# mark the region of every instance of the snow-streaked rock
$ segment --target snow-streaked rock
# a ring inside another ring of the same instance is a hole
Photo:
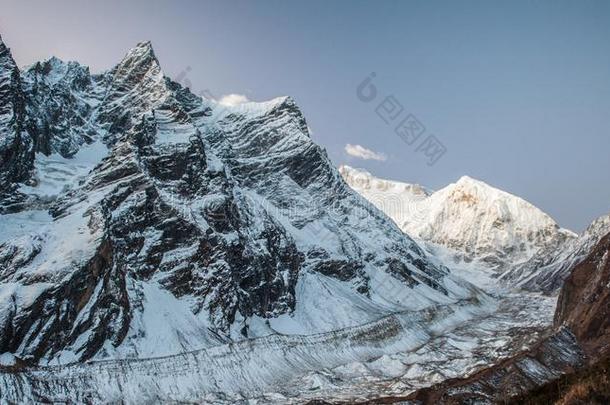
[[[8,48],[0,37],[0,200],[7,194],[11,193],[11,186],[13,182],[26,180],[30,172],[34,151],[34,141],[26,129],[25,122],[25,98],[23,94],[20,72]]]
[[[68,397],[74,401],[86,400],[90,388],[101,393],[96,399],[111,400],[152,389],[149,383],[159,383],[157,395],[169,399],[195,399],[225,388],[255,394],[281,381],[282,376],[299,378],[302,374],[394,353],[422,343],[496,307],[494,299],[455,275],[424,251],[380,211],[347,186],[322,149],[309,138],[306,121],[293,99],[286,97],[229,107],[195,96],[164,76],[150,43],[140,43],[112,70],[95,76],[75,62],[65,63],[53,58],[28,68],[22,88],[33,138],[38,142],[26,183],[14,183],[21,196],[0,218],[0,352],[13,354],[21,366],[57,366],[52,372],[87,382],[71,394],[61,378],[39,390],[36,380],[20,374],[2,374],[2,388],[14,400]],[[171,363],[176,371],[153,375]],[[87,360],[104,361],[91,368],[81,363]],[[135,384],[121,392],[126,377]],[[139,370],[132,375],[127,369],[133,365]],[[314,346],[320,352],[310,359]]]
[[[57,154],[65,158],[69,158],[78,152],[82,145],[92,143],[97,137],[98,128],[94,124],[93,114],[103,95],[104,88],[97,83],[98,78],[91,76],[88,68],[75,62],[65,62],[53,57],[42,62],[36,63],[28,67],[22,74],[23,88],[26,95],[26,107],[27,113],[26,124],[29,132],[36,141],[36,150],[46,155]]]

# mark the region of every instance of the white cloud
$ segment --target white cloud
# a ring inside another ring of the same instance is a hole
[[[355,145],[347,144],[345,147],[345,151],[348,155],[362,159],[367,160],[372,160],[385,161],[386,157],[384,154],[373,151],[362,146],[357,144]]]
[[[247,96],[239,94],[229,94],[221,97],[218,102],[223,105],[228,106],[234,106],[236,105],[245,103],[250,101],[247,97]]]

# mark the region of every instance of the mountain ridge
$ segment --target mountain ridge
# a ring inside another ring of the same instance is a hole
[[[19,199],[3,197],[0,224],[7,232],[0,239],[0,280],[5,286],[0,299],[0,350],[29,365],[62,364],[92,360],[151,357],[178,354],[190,348],[208,348],[255,337],[320,333],[361,325],[403,311],[418,311],[464,301],[472,307],[463,314],[489,311],[481,301],[491,301],[481,290],[456,277],[397,228],[383,214],[347,187],[332,165],[325,151],[310,139],[305,119],[293,99],[284,96],[265,103],[249,103],[230,108],[198,97],[165,76],[149,42],[140,43],[109,71],[93,75],[79,64],[52,59],[17,73],[23,78],[21,89],[29,106],[24,117],[34,148],[20,163],[28,167],[28,179],[7,181],[6,187],[18,191]],[[423,318],[417,325],[425,337],[428,326]]]
[[[517,263],[523,263],[540,253],[559,249],[568,241],[576,238],[576,234],[562,228],[549,216],[525,200],[468,176],[463,176],[455,182],[439,190],[432,192],[421,186],[379,179],[368,173],[342,165],[339,170],[350,185],[391,217],[404,232],[431,246],[432,251],[437,249],[436,245],[451,249],[447,256],[453,256],[449,261],[468,263],[475,261],[499,274],[507,273]]]

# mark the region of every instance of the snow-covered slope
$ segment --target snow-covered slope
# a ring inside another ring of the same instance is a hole
[[[550,251],[543,251],[536,255],[526,262],[519,265],[509,272],[505,274],[502,278],[527,290],[534,291],[540,291],[550,294],[557,293],[562,286],[564,281],[574,267],[584,259],[591,250],[606,234],[610,233],[610,215],[604,215],[593,221],[582,234],[554,250]]]
[[[207,371],[208,348],[231,352],[226,361],[234,365],[243,360],[230,343],[259,338],[266,349],[252,354],[257,367],[267,367],[264,356],[280,356],[297,342],[310,340],[304,335],[318,334],[323,350],[342,349],[325,359],[307,359],[309,349],[298,350],[285,366],[292,377],[308,370],[399,350],[453,328],[474,315],[493,311],[494,303],[478,289],[455,276],[404,234],[390,219],[347,186],[322,149],[310,139],[304,117],[291,97],[227,107],[195,96],[164,76],[150,43],[140,43],[112,70],[95,76],[75,62],[66,63],[53,58],[15,74],[27,108],[21,120],[37,153],[23,160],[29,168],[27,177],[8,181],[20,198],[0,201],[0,354],[10,354],[16,364],[39,365],[78,363],[91,359],[109,361],[108,378],[84,383],[80,390],[105,390],[105,399],[121,394],[121,381],[130,377],[120,360],[168,356],[186,373],[217,373],[216,380],[236,367]],[[215,379],[209,380],[210,387],[190,383],[179,374],[164,376],[172,399],[193,398],[216,387]],[[43,394],[36,381],[20,375],[11,390],[11,399],[38,398]],[[244,376],[252,392],[267,385],[271,376],[255,374]],[[382,324],[391,318],[390,333],[379,338],[368,325]],[[179,354],[198,350],[204,369]],[[59,381],[48,398],[71,395]],[[150,389],[146,381],[134,381],[133,390]],[[13,120],[0,128],[6,134]],[[73,401],[82,400],[74,390]],[[71,376],[74,365],[65,369]]]
[[[553,251],[576,237],[572,232],[562,229],[547,215],[527,201],[466,176],[436,192],[430,192],[421,186],[379,179],[364,171],[343,166],[339,170],[348,184],[392,218],[404,232],[424,242],[438,245],[451,250],[454,260],[470,262],[474,261],[501,273],[508,271],[518,264],[528,261],[538,253]]]

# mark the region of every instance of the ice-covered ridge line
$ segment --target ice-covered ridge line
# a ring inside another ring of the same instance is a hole
[[[339,166],[339,172],[348,185],[379,209],[391,218],[402,231],[406,232],[412,237],[418,237],[418,235],[408,232],[407,229],[409,223],[420,221],[424,219],[424,215],[427,210],[428,198],[434,192],[418,184],[414,184],[397,181],[381,179],[362,169],[356,169],[346,165]]]
[[[205,99],[205,100],[213,111],[208,121],[212,123],[215,123],[225,118],[231,114],[237,114],[251,117],[264,115],[275,108],[287,102],[292,102],[291,98],[287,96],[281,96],[265,101],[259,102],[251,101],[235,105],[226,105],[214,100]]]
[[[418,184],[410,183],[399,181],[382,179],[374,176],[368,171],[351,167],[347,165],[339,165],[339,171],[349,185],[355,189],[364,190],[375,190],[398,193],[403,192],[415,195],[423,195],[428,196],[433,193],[433,191]]]
[[[159,400],[171,400],[179,391],[181,400],[216,399],[218,394],[226,399],[258,396],[272,388],[281,389],[282,382],[311,371],[335,367],[353,361],[365,361],[386,354],[413,350],[475,315],[484,315],[484,310],[474,308],[469,301],[450,306],[434,307],[417,312],[409,311],[393,314],[368,324],[323,334],[304,336],[273,335],[176,355],[147,359],[111,360],[61,366],[42,367],[16,373],[0,366],[0,387],[6,400],[36,399],[41,395],[51,401],[67,399],[78,402],[87,399],[97,401],[140,401],[148,395]]]
[[[214,126],[201,124],[200,129],[212,144],[212,149],[216,149],[220,155],[226,154],[238,166],[238,170],[245,172],[251,167],[277,166],[279,170],[286,171],[280,166],[286,166],[297,160],[301,162],[307,160],[313,162],[309,177],[304,183],[312,184],[312,189],[308,190],[292,178],[289,180],[285,177],[273,186],[279,190],[296,188],[311,199],[302,200],[277,201],[277,192],[266,195],[267,206],[289,206],[292,210],[292,218],[288,221],[299,229],[304,229],[310,226],[323,235],[323,239],[339,249],[344,249],[345,245],[328,231],[332,231],[324,222],[316,219],[327,214],[323,212],[317,212],[315,208],[319,203],[315,198],[330,201],[337,198],[337,193],[343,193],[345,188],[339,174],[335,172],[324,151],[309,138],[304,120],[293,100],[285,97],[272,100],[270,103],[258,103],[268,110],[256,110],[263,113],[252,118],[237,112],[251,110],[241,105],[224,109],[222,113],[228,116],[238,116],[233,120],[218,120]],[[378,220],[385,216],[357,194],[349,195],[350,203],[365,211],[371,211],[372,215],[367,215],[369,219]],[[267,178],[263,182],[274,182]],[[319,179],[314,178],[316,174],[320,175]],[[327,187],[320,187],[323,183]],[[412,248],[417,249],[415,243]]]

